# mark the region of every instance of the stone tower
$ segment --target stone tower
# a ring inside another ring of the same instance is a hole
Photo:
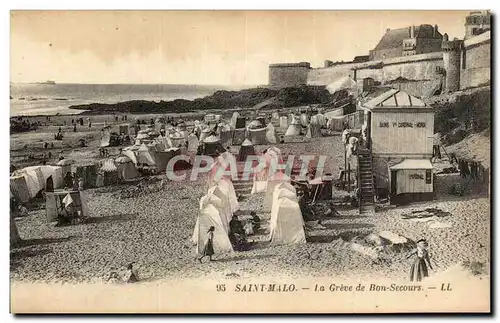
[[[442,45],[443,55],[444,68],[446,72],[445,81],[445,92],[454,92],[460,90],[460,73],[461,51],[463,44],[462,40],[455,39],[450,41],[446,33],[443,37],[443,41]]]

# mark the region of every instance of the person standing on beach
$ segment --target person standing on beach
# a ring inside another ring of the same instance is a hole
[[[407,255],[407,259],[415,255],[417,256],[410,269],[410,280],[411,282],[415,281],[420,282],[425,277],[429,277],[428,268],[433,269],[430,263],[430,259],[427,251],[428,245],[427,241],[424,239],[420,239],[417,243],[417,247]]]
[[[212,257],[214,254],[214,247],[213,243],[215,227],[211,226],[207,232],[207,241],[206,241],[202,255],[198,259],[199,262],[202,263],[202,259],[207,256],[208,256],[210,261],[213,261]]]

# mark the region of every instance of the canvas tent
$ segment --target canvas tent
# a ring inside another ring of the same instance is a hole
[[[267,143],[266,134],[267,130],[266,126],[261,128],[250,128],[248,129],[249,137],[253,145],[263,145]]]
[[[226,207],[223,202],[222,199],[211,193],[208,193],[201,198],[199,205],[200,205],[199,209],[200,211],[209,205],[214,206],[217,210],[222,224],[226,234],[227,234],[229,229],[228,222],[224,213],[225,212],[224,208]],[[196,244],[198,239],[199,221],[199,217],[197,217],[195,228],[192,237],[192,242]]]
[[[292,117],[292,119],[285,133],[285,137],[292,137],[299,136],[301,131],[301,124],[297,121],[295,117]]]
[[[233,213],[238,210],[239,210],[240,206],[239,204],[234,186],[232,182],[229,178],[222,178],[217,183],[221,191],[228,197],[229,203],[231,209],[231,213]]]
[[[147,145],[143,143],[140,147],[137,152],[137,160],[138,164],[146,164],[149,166],[156,166],[155,158],[154,157],[154,151],[147,146]]]
[[[213,156],[217,154],[217,150],[219,152],[223,150],[220,139],[217,137],[212,135],[212,136],[207,137],[204,141],[203,154],[209,156]]]
[[[238,161],[246,161],[246,160],[248,156],[255,155],[255,150],[251,141],[247,139],[245,139],[241,145],[238,156]]]
[[[121,156],[117,158],[116,157],[115,163],[116,161],[119,177],[124,180],[129,180],[135,178],[139,176],[139,173],[131,159],[125,156]]]
[[[30,193],[25,175],[21,174],[17,175],[14,175],[10,177],[10,191],[16,200],[22,203],[25,203],[29,201],[31,196]]]
[[[238,118],[240,118],[240,114],[238,112],[234,112],[231,119],[231,123],[230,123],[233,128],[236,128],[236,126]]]
[[[102,177],[102,183],[98,183],[104,186],[105,186],[117,184],[121,181],[120,180],[118,172],[118,168],[117,168],[113,159],[107,159],[103,164],[100,170],[100,174]],[[100,182],[100,180],[96,180],[96,182]]]
[[[111,130],[109,126],[102,129],[102,136],[101,140],[100,147],[108,147],[110,144],[111,133],[110,130]]]
[[[223,147],[227,147],[232,145],[233,134],[233,130],[232,129],[229,125],[225,124],[218,128],[219,130],[219,135],[221,143]]]
[[[308,125],[307,128],[306,138],[310,139],[313,138],[317,138],[322,137],[321,128],[319,124],[314,124],[312,123]]]
[[[306,238],[304,228],[304,223],[298,202],[288,197],[284,197],[276,201],[277,206],[273,211],[271,215],[270,228],[270,242],[272,245],[293,244],[306,243]]]
[[[266,135],[266,139],[267,143],[276,144],[277,142],[277,133],[275,128],[273,124],[271,123],[270,122],[267,126]]]
[[[220,217],[219,212],[216,207],[211,204],[208,204],[200,211],[197,222],[197,229],[198,234],[197,245],[197,251],[199,255],[203,254],[204,247],[207,241],[208,236],[207,232],[212,225],[215,229],[213,237],[213,242],[214,252],[217,254],[231,252],[233,251],[233,249],[227,233],[226,233]]]
[[[309,118],[307,114],[306,113],[302,113],[300,116],[300,122],[303,127],[307,127],[307,126],[309,123]]]
[[[266,186],[266,191],[264,199],[263,208],[264,212],[270,212],[272,208],[274,193],[275,188],[280,184],[283,182],[289,182],[290,180],[291,179],[282,172],[276,172],[276,173],[269,177]]]
[[[281,116],[279,120],[279,124],[280,128],[287,128],[288,126],[288,118],[285,116]]]
[[[222,187],[218,184],[209,189],[208,191],[208,195],[213,195],[220,199],[221,203],[219,208],[218,206],[219,213],[226,232],[228,232],[229,228],[229,222],[231,221],[232,215],[230,202],[229,197],[221,188]]]

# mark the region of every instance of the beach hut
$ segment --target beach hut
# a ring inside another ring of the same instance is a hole
[[[204,143],[203,154],[209,156],[213,156],[217,155],[217,152],[221,152],[224,151],[224,147],[221,144],[221,140],[217,137],[212,135],[212,136],[207,137],[204,141]]]
[[[303,127],[307,127],[307,126],[309,123],[309,117],[306,113],[302,113],[300,116],[300,123]]]
[[[253,144],[250,140],[246,139],[245,139],[241,145],[238,156],[238,161],[246,161],[247,157],[251,155],[255,155],[255,150]]]
[[[306,138],[310,139],[314,138],[318,138],[322,137],[321,128],[321,126],[317,123],[310,123],[307,127],[307,129]]]
[[[270,226],[270,241],[271,245],[297,244],[306,243],[306,238],[304,228],[304,223],[300,207],[297,201],[287,197],[283,197],[276,201],[277,205],[274,209],[271,215]]]
[[[246,132],[247,132],[246,128],[241,128],[237,129],[234,129],[233,134],[232,144],[235,145],[241,145],[246,138]]]
[[[89,214],[86,197],[84,193],[80,191],[66,190],[59,190],[61,191],[47,192],[46,195],[46,217],[47,223],[53,222],[61,216],[68,216],[68,210],[70,210],[72,216],[76,215],[79,217],[88,217]]]
[[[24,176],[26,183],[28,187],[30,198],[34,198],[45,186],[44,178],[39,166],[30,166],[32,167],[27,167],[23,169],[15,171],[12,176]]]
[[[117,167],[119,178],[126,181],[137,177],[140,175],[137,169],[132,161],[129,157],[125,156],[121,156],[115,159],[115,161]]]
[[[231,121],[230,123],[233,128],[236,128],[238,118],[240,118],[240,114],[238,112],[234,112],[232,116]]]
[[[240,116],[236,118],[236,123],[234,127],[235,129],[239,129],[246,128],[246,117]]]

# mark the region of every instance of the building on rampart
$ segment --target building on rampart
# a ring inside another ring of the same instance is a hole
[[[418,97],[423,97],[442,92],[447,92],[474,87],[487,85],[490,81],[491,67],[490,50],[491,46],[490,12],[473,12],[465,18],[465,40],[449,40],[447,35],[443,36],[439,33],[437,25],[433,26],[426,24],[419,26],[388,30],[374,49],[370,51],[370,55],[362,56],[356,56],[351,62],[325,60],[323,68],[311,68],[309,63],[287,64],[275,64],[269,66],[269,84],[276,87],[304,85],[328,85],[348,75],[360,84],[366,78],[372,78],[377,82],[383,84],[392,84],[392,86]]]
[[[422,25],[418,26],[413,26],[402,28],[392,30],[388,29],[375,48],[370,51],[370,60],[381,60],[398,57],[441,51],[442,35],[439,33],[437,25],[433,26],[429,25]]]
[[[306,85],[309,71],[311,68],[310,63],[306,62],[302,62],[298,63],[272,64],[269,67],[269,86],[277,88],[300,86],[301,85]]]
[[[465,27],[465,39],[467,39],[481,34],[491,29],[491,15],[489,11],[474,11],[469,14],[466,18]]]

